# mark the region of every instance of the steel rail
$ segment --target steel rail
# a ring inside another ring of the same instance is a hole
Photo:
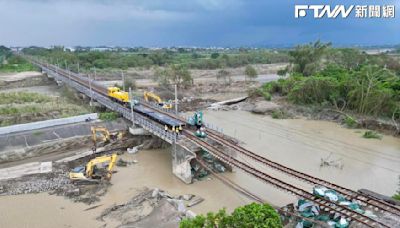
[[[220,160],[228,164],[234,166],[255,177],[282,190],[301,197],[305,199],[313,202],[319,205],[324,211],[333,213],[337,213],[345,217],[369,227],[390,227],[383,223],[375,220],[362,214],[356,212],[346,207],[327,200],[323,198],[317,197],[310,193],[293,185],[289,184],[271,176],[248,165],[236,159],[229,156],[217,149],[206,141],[200,140],[189,131],[184,130],[184,135],[191,141],[210,153],[215,157]]]
[[[362,195],[349,189],[344,188],[329,182],[307,175],[284,166],[260,156],[253,153],[243,148],[224,139],[222,135],[221,137],[212,130],[207,130],[212,136],[211,137],[224,144],[246,155],[259,162],[262,162],[263,164],[268,163],[268,167],[269,166],[285,173],[296,177],[301,176],[299,178],[307,182],[315,184],[317,183],[323,186],[329,187],[336,190],[341,193],[349,197],[355,198],[365,203],[370,206],[374,206],[382,210],[390,212],[397,215],[399,214],[390,210],[394,209],[399,211],[395,206],[390,209],[385,208],[381,205],[375,205],[378,204],[383,204],[383,202],[374,199],[367,196]],[[73,80],[77,81],[87,87],[88,87],[89,80],[69,71],[64,70],[58,67],[51,65],[47,65],[47,67],[56,73],[61,74],[65,77],[73,78]],[[94,83],[92,87],[93,90],[104,95],[108,95],[106,89],[100,85]],[[154,109],[162,113],[179,120],[184,121],[182,118],[154,107],[150,105],[146,104],[147,107]],[[41,63],[31,59],[29,59],[41,68],[46,67]],[[227,156],[223,152],[223,155],[221,154],[218,156]],[[351,194],[342,192],[347,191],[353,194]],[[383,205],[389,207],[392,205],[388,204],[389,205]],[[365,196],[365,199],[360,198]],[[375,222],[379,223],[379,222],[372,220]],[[379,224],[384,226],[384,224]],[[287,183],[281,182],[285,184]],[[196,140],[199,141],[203,140]],[[251,169],[255,170],[254,168]]]
[[[335,184],[312,176],[307,174],[290,168],[265,158],[227,140],[222,137],[224,136],[218,136],[218,134],[211,130],[208,135],[210,137],[224,145],[234,149],[244,155],[264,165],[284,173],[287,175],[295,177],[303,181],[314,185],[318,185],[323,186],[327,188],[332,189],[345,196],[349,200],[355,199],[360,201],[368,206],[372,206],[377,208],[381,210],[381,211],[385,211],[397,216],[400,216],[400,209],[388,203],[369,197],[357,192],[352,190]]]

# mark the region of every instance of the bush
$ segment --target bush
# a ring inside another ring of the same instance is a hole
[[[107,121],[111,121],[117,119],[119,116],[119,114],[115,112],[102,112],[104,113],[100,113],[99,118],[99,119]]]
[[[281,228],[282,224],[279,215],[271,206],[267,204],[263,204],[251,203],[251,204],[236,208],[232,214],[228,215],[224,209],[221,210],[216,214],[209,212],[206,217],[199,215],[192,219],[186,219],[182,220],[180,224],[180,228],[191,228],[214,227],[254,227],[277,228]]]
[[[336,79],[325,77],[309,77],[296,83],[292,90],[289,93],[289,99],[295,103],[304,104],[320,104],[326,101],[331,102],[332,100],[336,100],[339,95],[338,90],[339,85]]]
[[[364,139],[365,138],[370,139],[372,138],[373,139],[381,139],[382,137],[381,135],[374,131],[369,131],[371,130],[367,131],[363,134]]]
[[[245,75],[246,79],[247,77],[251,79],[253,79],[257,78],[258,74],[255,68],[250,65],[247,65],[245,69]]]
[[[272,97],[270,93],[266,91],[262,91],[261,94],[264,99],[268,101],[271,101]]]
[[[349,116],[346,116],[346,118],[344,120],[345,125],[349,128],[356,128],[358,125],[357,121],[353,118]]]
[[[272,118],[275,119],[283,119],[287,117],[287,114],[282,110],[274,110],[271,115]]]

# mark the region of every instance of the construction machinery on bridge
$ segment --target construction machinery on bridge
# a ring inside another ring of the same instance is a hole
[[[107,95],[113,100],[119,103],[125,104],[129,103],[129,93],[120,89],[121,88],[115,87],[108,87],[107,90]]]
[[[316,196],[302,187],[297,186],[281,180],[261,170],[233,157],[224,150],[216,146],[209,141],[217,142],[222,145],[263,165],[278,171],[292,177],[310,184],[324,186],[341,194],[348,200],[357,200],[366,207],[371,207],[382,212],[398,217],[400,216],[400,212],[399,208],[386,202],[373,198],[369,196],[335,184],[292,169],[254,153],[226,139],[222,133],[215,131],[211,129],[207,131],[207,137],[211,140],[202,140],[189,128],[183,128],[182,132],[182,136],[188,141],[208,152],[216,158],[234,167],[239,169],[253,177],[277,188],[313,203],[323,209],[330,214],[338,214],[350,222],[369,227],[394,227],[385,221],[369,217],[344,205]],[[185,126],[185,120],[178,116],[161,109],[158,109],[148,104],[144,103],[135,107],[134,111],[142,116],[159,123],[163,123],[162,127],[167,123],[174,127]],[[77,89],[93,96],[95,95],[82,88],[89,88],[89,81],[85,78],[58,67],[29,58],[32,62],[49,73],[63,81],[67,82]],[[96,92],[97,99],[106,106],[124,114],[125,118],[133,120],[129,115],[128,109],[116,104],[109,104],[110,100],[103,97],[107,96],[107,89],[98,84],[93,83],[91,88]],[[193,118],[193,126],[196,126],[196,118]]]
[[[203,112],[199,111],[198,111],[194,113],[194,115],[190,118],[189,119],[189,124],[196,127],[196,130],[195,135],[200,138],[205,138],[207,135],[205,131],[205,129],[203,119]]]
[[[151,100],[155,101],[159,106],[165,109],[171,109],[172,107],[172,103],[170,102],[166,102],[161,99],[161,97],[152,92],[145,91],[144,94],[144,98],[148,103]]]

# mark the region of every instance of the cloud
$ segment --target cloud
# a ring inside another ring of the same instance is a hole
[[[319,38],[341,44],[361,42],[365,44],[371,43],[400,43],[400,14],[394,19],[365,20],[345,19],[331,20],[327,19],[317,20],[309,18],[302,20],[294,19],[294,4],[310,4],[305,0],[278,0],[274,1],[260,0],[115,0],[18,0],[11,1],[0,0],[0,14],[2,18],[0,22],[0,44],[11,45],[52,45],[56,44],[71,45],[103,45],[152,46],[190,45],[201,46],[228,46],[283,44],[294,44],[300,42],[308,42]],[[334,4],[361,4],[355,0],[337,0]],[[316,4],[327,4],[322,0],[315,0]],[[392,0],[387,3],[393,2],[398,7],[400,1]],[[368,4],[375,1],[364,0],[363,3]]]

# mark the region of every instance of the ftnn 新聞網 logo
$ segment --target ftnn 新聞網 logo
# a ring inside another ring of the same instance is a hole
[[[354,8],[354,5],[349,6],[347,7],[343,5],[337,5],[333,7],[329,5],[296,5],[295,8],[295,18],[297,18],[306,17],[309,12],[313,12],[313,17],[316,18],[322,18],[325,16],[328,18],[337,18],[340,14],[342,18],[347,18],[350,14]]]
[[[337,5],[333,6],[329,5],[295,5],[295,18],[302,18],[308,16],[309,13],[313,15],[313,17],[318,19],[326,17],[327,18],[338,18],[336,17],[347,18],[354,10],[354,16],[357,18],[395,18],[395,5],[351,5],[347,6],[343,5]]]

